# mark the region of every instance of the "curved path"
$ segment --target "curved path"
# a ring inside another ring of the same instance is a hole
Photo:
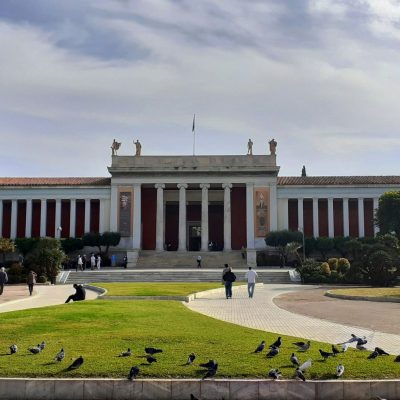
[[[193,301],[185,305],[192,310],[218,319],[244,326],[271,332],[305,338],[311,340],[322,341],[330,343],[338,343],[346,341],[352,332],[358,336],[366,336],[368,340],[367,348],[381,347],[392,354],[400,354],[400,335],[385,333],[379,331],[347,325],[293,313],[278,307],[273,300],[276,296],[292,292],[315,290],[318,286],[305,286],[289,284],[272,284],[257,288],[253,299],[248,298],[246,287],[234,288],[233,299],[227,300],[222,293],[212,293],[208,296]]]

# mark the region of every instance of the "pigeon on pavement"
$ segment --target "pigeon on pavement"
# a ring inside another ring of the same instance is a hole
[[[368,359],[374,359],[379,356],[379,354],[375,349],[368,357]]]
[[[131,349],[129,348],[128,347],[127,351],[125,351],[121,353],[120,353],[119,357],[128,357],[132,355]]]
[[[277,347],[272,347],[268,353],[267,354],[267,355],[265,356],[270,358],[275,356],[278,355],[279,352],[279,348]]]
[[[57,355],[56,354],[55,361],[61,362],[65,357],[65,353],[63,347]]]
[[[344,372],[345,369],[343,365],[341,364],[339,364],[336,368],[336,377],[338,378],[342,376]]]
[[[306,379],[304,375],[302,370],[299,368],[297,368],[296,371],[296,376],[303,381],[306,381]]]
[[[363,351],[363,350],[367,350],[367,348],[365,346],[357,344],[356,347],[356,349]]]
[[[362,339],[362,338],[355,336],[357,335],[351,334],[351,338],[348,340],[344,342],[343,342],[339,344],[343,344],[348,343],[348,344],[356,342],[361,339]],[[366,338],[364,337],[363,337],[364,339]]]
[[[278,370],[280,369],[271,369],[268,373],[268,375],[269,377],[274,379],[274,380],[278,379],[283,376],[282,375],[280,371]]]
[[[164,352],[160,349],[158,349],[150,347],[146,347],[145,350],[146,353],[150,355],[153,355],[157,353],[161,353]]]
[[[274,347],[279,348],[282,344],[282,342],[281,337],[278,337],[278,338],[274,343],[269,346],[269,348],[273,348]]]
[[[379,355],[389,355],[389,353],[388,353],[381,348],[377,347],[375,347],[375,351],[378,352]]]
[[[292,353],[291,358],[290,356],[290,361],[291,361],[293,365],[297,366],[301,366],[300,365],[299,361],[296,355],[294,354],[296,353]]]
[[[324,351],[321,349],[319,349],[319,351],[324,360],[326,360],[331,356],[333,356],[333,353],[331,353]]]
[[[194,361],[196,357],[197,356],[193,353],[192,353],[188,356],[187,363],[185,364],[190,365],[194,362]]]
[[[200,367],[208,369],[214,368],[214,367],[216,364],[215,360],[210,359],[207,363],[200,364]]]
[[[214,377],[216,375],[218,368],[218,363],[216,363],[213,367],[209,369],[203,378],[202,378],[203,380],[207,378]]]
[[[302,371],[304,371],[311,367],[312,363],[312,360],[310,359],[308,360],[301,365],[298,369]]]
[[[84,361],[83,357],[81,356],[75,360],[67,369],[70,370],[79,369],[77,368],[81,367]]]
[[[41,348],[39,343],[36,347],[34,347],[28,348],[28,352],[29,351],[33,354],[39,354],[41,352]]]
[[[346,352],[349,346],[349,344],[347,343],[342,343],[344,344],[340,344],[343,353]]]
[[[263,340],[258,346],[254,352],[254,353],[258,353],[263,351],[265,347],[265,341]]]
[[[14,345],[11,345],[9,349],[10,349],[10,354],[14,354],[18,352],[18,348],[16,344],[12,344]]]
[[[149,364],[152,364],[153,362],[157,362],[157,359],[156,358],[151,356],[147,356],[146,359]]]
[[[138,367],[136,366],[132,366],[134,367],[131,367],[128,377],[129,380],[135,380],[138,375],[140,371]]]

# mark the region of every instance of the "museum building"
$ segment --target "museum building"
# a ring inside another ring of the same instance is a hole
[[[305,236],[350,236],[355,237],[374,236],[377,232],[373,222],[374,211],[377,207],[379,198],[385,191],[400,190],[400,176],[318,176],[280,177],[274,148],[269,155],[177,156],[124,156],[112,155],[111,165],[108,169],[111,177],[89,178],[0,178],[0,235],[6,238],[39,237],[80,237],[86,232],[120,231],[121,235],[121,248],[132,250],[182,251],[233,250],[248,249],[250,255],[265,246],[264,237],[269,231],[285,229],[304,231]]]

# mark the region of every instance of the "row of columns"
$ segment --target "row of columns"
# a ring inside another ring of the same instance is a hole
[[[27,199],[26,202],[25,229],[25,237],[30,238],[32,235],[32,205],[33,199]],[[40,237],[46,237],[47,217],[47,201],[52,199],[40,199],[41,204],[40,221]],[[14,239],[17,235],[17,226],[18,200],[14,199],[11,202],[11,221],[10,238]],[[57,228],[61,227],[61,203],[62,199],[55,199],[55,238],[61,238],[61,230]],[[69,199],[70,203],[70,237],[75,237],[76,223],[76,199]],[[91,198],[85,200],[85,211],[84,232],[90,232]],[[100,198],[99,205],[99,231],[103,233],[104,229],[102,220],[102,216],[104,213],[104,203]],[[3,200],[0,200],[0,235],[1,235],[3,224]]]
[[[179,222],[178,245],[178,251],[183,251],[187,250],[186,236],[187,228],[186,205],[186,191],[188,184],[180,182],[177,186],[179,190]],[[156,239],[156,250],[164,250],[164,199],[163,192],[165,188],[165,184],[154,184],[157,190]],[[204,183],[200,185],[202,195],[201,200],[201,250],[205,252],[208,248],[209,238],[208,215],[208,191],[211,185]],[[224,190],[224,250],[231,250],[231,193],[232,183],[225,183],[221,185]],[[138,203],[135,201],[135,210]]]
[[[364,198],[358,198],[358,225],[359,237],[365,237],[364,211]],[[343,202],[343,236],[349,236],[349,198],[342,198]],[[328,237],[334,237],[334,223],[333,198],[328,198]],[[313,228],[314,236],[318,238],[319,232],[319,221],[318,202],[319,198],[313,198]],[[298,229],[304,231],[303,204],[303,198],[298,198]],[[284,229],[288,229],[289,226],[288,221],[288,199],[284,199],[285,203],[284,220]],[[378,198],[373,198],[373,208],[375,211],[378,207]],[[378,228],[374,225],[374,232],[376,235]]]

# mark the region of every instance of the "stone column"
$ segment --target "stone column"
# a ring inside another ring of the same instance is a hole
[[[3,200],[0,200],[0,237],[2,237],[3,227]]]
[[[287,199],[282,199],[283,207],[283,228],[284,230],[288,230],[289,228],[289,215],[288,203],[288,199],[286,198]]]
[[[134,249],[141,249],[141,236],[142,232],[141,223],[141,184],[133,184],[134,191],[133,195],[134,199],[133,222],[133,240],[132,244]]]
[[[179,238],[178,251],[186,251],[186,195],[186,189],[189,185],[180,183],[176,186],[179,188]]]
[[[84,228],[84,233],[86,233],[90,232],[91,207],[91,203],[90,199],[85,199],[85,209]]]
[[[379,199],[377,198],[373,198],[373,213],[374,217],[379,205]],[[379,231],[379,226],[378,226],[374,224],[374,235],[376,236]],[[0,232],[1,234],[1,230]]]
[[[46,226],[47,218],[47,200],[45,199],[41,199],[41,204],[40,223],[40,237],[45,237],[47,232]]]
[[[254,235],[254,183],[246,183],[246,239],[247,243],[246,250],[247,265],[252,267],[256,266],[256,255]]]
[[[25,231],[25,236],[26,238],[30,238],[32,233],[32,199],[27,199],[26,202],[26,212]]]
[[[155,184],[155,188],[157,189],[157,198],[156,221],[156,250],[160,251],[164,250],[164,210],[163,191],[165,187],[165,184],[158,183],[160,184]]]
[[[359,237],[364,237],[365,235],[364,213],[364,199],[362,198],[358,198],[358,225]]]
[[[118,212],[119,206],[118,191],[118,187],[112,184],[111,189],[111,194],[110,215],[110,231],[117,232],[119,228],[118,227]]]
[[[201,250],[203,251],[208,251],[209,236],[208,213],[208,189],[210,188],[210,184],[203,184],[205,183],[199,185],[202,190],[201,211]]]
[[[270,221],[270,231],[274,231],[278,230],[277,208],[277,188],[276,184],[270,186],[270,211],[269,215]]]
[[[55,214],[55,237],[59,239],[61,238],[61,230],[57,229],[60,227],[62,228],[61,223],[61,199],[56,199]]]
[[[298,230],[302,231],[303,233],[304,229],[304,221],[303,202],[303,198],[298,198]]]
[[[70,227],[69,236],[73,238],[75,238],[76,234],[76,199],[71,199],[70,202]]]
[[[231,192],[232,184],[228,183],[223,183],[222,186],[224,190],[224,251],[230,251],[231,249]]]
[[[333,198],[328,198],[328,236],[331,238],[335,237],[334,236],[334,215],[333,202]]]
[[[313,198],[313,235],[315,238],[319,237],[319,222],[318,203],[318,198]]]
[[[349,199],[347,198],[343,198],[343,233],[344,237],[350,236],[349,235]]]
[[[105,200],[103,199],[99,199],[99,232],[101,235],[104,231],[104,219],[105,215],[104,208],[104,204]]]
[[[11,226],[10,237],[11,239],[15,239],[17,236],[17,218],[18,208],[17,199],[16,201],[15,199],[11,201]]]

